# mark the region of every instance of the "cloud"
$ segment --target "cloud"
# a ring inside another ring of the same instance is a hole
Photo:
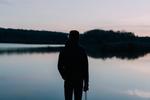
[[[142,98],[146,98],[150,99],[150,91],[145,91],[136,89],[134,90],[129,90],[125,92],[127,94],[131,96],[137,96]]]

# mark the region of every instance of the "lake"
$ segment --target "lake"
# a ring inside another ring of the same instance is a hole
[[[19,48],[30,48],[29,50],[36,48],[45,48],[50,46],[48,45],[32,45],[10,44],[0,44],[0,50],[4,50],[0,53],[0,100],[64,100],[63,87],[63,81],[60,76],[57,67],[58,58],[59,52],[38,52],[32,52],[21,52],[17,53]],[[116,57],[106,58],[105,59],[88,57],[89,62],[90,86],[88,94],[88,100],[150,100],[150,54],[146,54],[145,56],[140,57],[136,59],[121,59]],[[10,49],[9,53],[4,51]],[[13,52],[10,51],[13,47]],[[15,48],[17,48],[15,53]],[[84,100],[84,95],[83,98]]]

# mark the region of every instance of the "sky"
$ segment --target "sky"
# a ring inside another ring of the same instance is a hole
[[[44,30],[55,31],[68,32],[73,29],[79,30],[80,32],[84,32],[93,29],[98,29],[113,30],[128,31],[133,32],[137,35],[146,36],[150,36],[150,0],[0,0],[0,27],[11,28],[27,29]]]

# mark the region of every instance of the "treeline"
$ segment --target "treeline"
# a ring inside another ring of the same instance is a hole
[[[96,50],[94,49],[101,51],[107,51],[112,52],[112,51],[116,52],[121,51],[150,51],[150,37],[141,37],[137,36],[133,33],[132,32],[116,31],[116,32],[111,30],[109,31],[102,30],[96,29],[95,30],[91,30],[84,33],[81,37],[81,42],[85,48],[88,48],[88,50]]]
[[[94,29],[94,30],[87,31],[82,34],[80,34],[80,44],[85,48],[87,53],[90,57],[99,58],[103,58],[103,59],[115,57],[123,59],[135,59],[139,57],[141,57],[150,52],[150,37],[140,37],[131,32],[117,31],[113,31],[111,30],[107,31],[98,29]],[[35,44],[63,44],[66,42],[68,33],[59,32],[45,31],[28,30],[18,29],[10,29],[0,28],[0,43],[16,43]],[[18,48],[11,50],[0,50],[0,54],[6,54],[4,53],[11,54],[16,53],[20,54],[27,53],[37,53],[53,52],[57,52],[62,49],[60,48],[62,47],[48,47],[42,48],[44,47],[40,48],[22,48],[18,49]]]
[[[82,36],[84,40],[83,41],[87,40],[85,41],[89,43],[87,44],[92,43],[101,43],[99,44],[104,43],[112,43],[116,42],[133,41],[133,39],[137,38],[138,37],[133,34],[135,33],[119,31],[116,32],[111,30],[107,31],[103,30],[95,29],[93,30],[92,30],[85,32]]]
[[[82,46],[84,46],[87,50],[87,51],[96,53],[98,51],[112,52],[115,51],[115,52],[122,51],[150,51],[150,37],[140,37],[131,32],[117,31],[113,31],[111,30],[107,31],[98,29],[94,29],[94,30],[87,31],[80,35],[80,42]],[[67,38],[67,33],[60,32],[44,31],[29,30],[17,29],[10,29],[0,28],[0,43],[17,43],[36,44],[63,44],[66,42]]]
[[[33,44],[64,44],[66,39],[67,39],[67,34],[65,33],[60,32],[44,31],[29,30],[17,29],[10,29],[0,28],[0,43],[18,43]]]

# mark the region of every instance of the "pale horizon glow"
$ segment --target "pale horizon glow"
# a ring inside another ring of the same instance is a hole
[[[136,35],[145,36],[150,36],[150,8],[149,3],[150,5],[150,0],[0,0],[0,27],[10,28],[14,28],[44,30],[55,31],[68,32],[72,29],[76,29],[80,31],[80,32],[84,32],[92,29],[96,29],[115,30],[134,32]]]

